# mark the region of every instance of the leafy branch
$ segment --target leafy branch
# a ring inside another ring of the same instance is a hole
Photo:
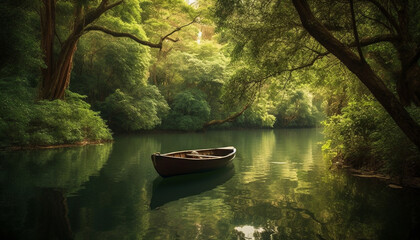
[[[170,38],[170,36],[188,26],[196,22],[197,21],[197,17],[190,22],[186,24],[176,28],[174,30],[162,37],[158,43],[155,43],[143,40],[139,38],[132,34],[124,32],[119,32],[108,29],[104,27],[95,25],[89,26],[84,29],[86,31],[99,31],[112,36],[116,37],[120,37],[129,38],[140,44],[154,48],[162,49],[163,43],[163,41],[168,40],[174,42],[180,41],[177,39]]]

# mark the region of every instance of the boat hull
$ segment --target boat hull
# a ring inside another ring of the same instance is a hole
[[[178,175],[200,172],[207,171],[220,168],[225,166],[231,162],[234,158],[236,154],[236,149],[233,147],[228,147],[224,148],[208,149],[182,151],[164,154],[160,154],[158,153],[152,154],[152,158],[153,164],[157,172],[163,177],[168,177]],[[188,156],[192,153],[198,153],[197,157]]]

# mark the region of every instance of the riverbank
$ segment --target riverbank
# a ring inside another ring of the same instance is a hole
[[[337,161],[331,164],[330,171],[344,171],[349,174],[355,177],[364,178],[374,178],[384,182],[387,186],[391,188],[400,189],[406,187],[411,188],[420,189],[420,177],[412,177],[392,176],[388,174],[379,173],[378,171],[371,170],[357,169],[349,165],[343,164],[343,162]]]
[[[2,148],[0,148],[0,150],[5,151],[11,151],[28,150],[47,149],[65,148],[74,147],[78,147],[88,145],[93,145],[97,144],[110,143],[114,141],[112,140],[100,140],[96,141],[84,141],[73,143],[64,144],[52,145],[38,145],[18,146],[10,146]]]
[[[48,149],[62,148],[82,146],[86,145],[106,143],[113,142],[113,139],[104,139],[106,140],[88,141],[84,141],[73,143],[44,145],[34,145],[34,144],[19,146],[6,146],[0,147],[0,151],[10,151],[25,150]],[[130,132],[116,133],[115,135],[116,137],[121,136],[132,136],[144,134],[165,134],[172,133],[183,134],[200,133],[208,131],[236,130],[262,130],[255,128],[241,128],[219,129],[216,128],[214,129],[201,130],[193,131],[170,130],[160,129],[145,130]]]

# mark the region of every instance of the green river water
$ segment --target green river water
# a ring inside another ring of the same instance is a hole
[[[392,189],[380,180],[354,177],[342,172],[329,171],[330,162],[322,157],[320,142],[324,139],[319,129],[293,129],[289,130],[256,130],[210,131],[203,133],[148,133],[140,135],[117,136],[114,143],[59,149],[0,152],[0,239],[102,239],[151,239],[233,239],[420,239],[420,192],[412,189]],[[186,149],[209,148],[235,145],[238,153],[232,165],[215,171],[163,179],[154,170],[150,156],[154,152],[166,152]]]

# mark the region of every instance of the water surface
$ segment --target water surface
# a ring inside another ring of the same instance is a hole
[[[420,218],[420,192],[408,189],[391,189],[378,180],[355,178],[342,173],[328,171],[329,162],[322,157],[319,142],[323,140],[320,131],[315,129],[211,131],[203,133],[160,133],[117,137],[115,142],[111,144],[60,149],[7,152],[0,153],[0,193],[0,239],[211,239],[415,239],[419,238]],[[235,145],[238,153],[232,165],[216,171],[163,179],[154,170],[150,157],[151,153]]]

